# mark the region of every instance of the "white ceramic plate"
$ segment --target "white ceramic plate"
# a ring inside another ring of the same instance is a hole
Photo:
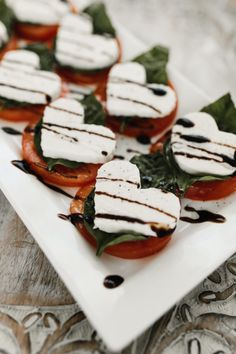
[[[84,311],[93,325],[110,349],[116,351],[124,347],[162,315],[181,298],[217,267],[236,250],[236,239],[235,234],[236,222],[235,217],[236,205],[234,196],[218,203],[197,203],[202,208],[209,208],[223,214],[227,218],[227,222],[223,224],[217,224],[209,223],[194,225],[181,222],[170,244],[159,254],[144,260],[134,261],[126,261],[105,255],[100,258],[96,257],[94,251],[71,224],[58,218],[57,213],[68,213],[69,199],[48,189],[32,176],[23,173],[11,164],[11,160],[20,159],[20,137],[15,137],[8,135],[1,131],[0,136],[0,184],[1,188],[52,264]],[[179,115],[193,110],[197,110],[210,101],[205,95],[178,72],[170,67],[170,76],[177,89],[180,102]],[[147,48],[125,30],[120,27],[120,34],[124,47],[125,59],[131,58]],[[124,283],[116,289],[110,290],[103,286],[103,281],[106,275],[117,274],[125,278]],[[0,126],[10,126],[5,122],[0,120]],[[10,124],[18,128],[23,128],[22,124]]]

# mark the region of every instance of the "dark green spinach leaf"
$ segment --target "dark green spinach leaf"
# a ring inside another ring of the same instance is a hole
[[[8,98],[0,97],[0,111],[5,109],[12,108],[20,108],[25,107],[30,105],[30,104],[26,102],[22,102],[9,99]]]
[[[97,256],[101,256],[101,255],[107,247],[111,246],[130,241],[146,240],[148,238],[145,236],[140,234],[136,234],[131,232],[115,233],[113,234],[104,232],[98,229],[94,229],[95,208],[94,207],[94,190],[88,197],[85,203],[84,212],[84,223],[86,228],[91,235],[96,239],[97,245]]]
[[[7,29],[9,37],[11,35],[14,23],[15,17],[13,11],[6,5],[5,0],[0,0],[0,21],[3,22]]]
[[[93,94],[86,96],[81,102],[84,107],[85,113],[85,122],[86,124],[105,125],[105,112],[102,105]]]
[[[202,111],[207,113],[214,117],[215,120],[220,130],[231,133],[236,134],[236,109],[233,101],[230,94],[228,93],[216,101],[209,105],[203,108]]]
[[[33,44],[29,44],[23,48],[30,51],[31,51],[35,53],[39,56],[40,60],[40,69],[42,70],[49,71],[53,71],[55,62],[54,55],[52,51],[45,45],[41,43],[31,43]]]
[[[167,65],[169,57],[169,52],[168,48],[161,46],[155,46],[150,50],[140,55],[134,59],[132,60],[141,64],[145,67],[147,76],[147,82],[149,83],[168,84]]]
[[[165,191],[171,192],[175,194],[179,197],[183,197],[187,189],[194,183],[198,181],[208,181],[220,179],[225,179],[225,177],[220,177],[212,175],[201,176],[191,175],[181,170],[177,164],[175,160],[171,149],[171,145],[169,141],[164,145],[164,152],[158,152],[151,154],[136,156],[130,161],[135,164],[136,164],[140,171],[142,188],[159,188]]]
[[[97,2],[87,7],[84,11],[86,14],[90,15],[93,21],[93,29],[95,34],[104,35],[109,35],[113,37],[117,36],[116,35],[116,32],[106,11],[105,5],[102,3]]]

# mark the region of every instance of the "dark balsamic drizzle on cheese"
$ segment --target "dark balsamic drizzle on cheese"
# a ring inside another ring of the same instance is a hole
[[[199,135],[189,135],[181,134],[181,139],[185,140],[190,142],[203,143],[211,142],[211,140],[203,136]]]
[[[83,116],[82,114],[75,112],[71,111],[58,107],[52,105],[52,104],[48,106],[50,107],[49,108],[59,111],[60,111],[70,114],[79,116]]]
[[[111,289],[117,288],[119,286],[124,282],[124,278],[118,275],[110,275],[108,276],[104,279],[104,280],[103,284],[106,288]]]
[[[47,187],[52,190],[67,197],[71,199],[73,199],[73,196],[61,189],[53,185],[49,184],[45,182],[33,172],[27,162],[23,160],[14,160],[10,162],[12,163],[12,165],[19,169],[23,172],[27,174],[33,175],[34,177]]]
[[[176,121],[176,125],[180,125],[186,128],[190,128],[194,127],[194,124],[190,119],[186,118],[181,118]]]
[[[236,151],[234,154],[234,158],[231,158],[224,154],[221,154],[214,152],[209,151],[205,149],[196,147],[190,145],[186,145],[189,147],[193,149],[194,149],[205,152],[214,156],[219,157],[223,160],[219,160],[213,157],[201,156],[191,154],[183,152],[175,152],[175,155],[180,156],[186,156],[187,158],[191,158],[205,160],[214,161],[220,163],[226,163],[233,167],[236,167]]]
[[[43,128],[47,127],[46,126],[50,128],[50,127],[61,128],[70,131],[76,131],[89,134],[98,136],[111,140],[115,140],[115,138],[101,134],[94,132],[88,131],[84,129],[75,128],[64,126],[58,124],[48,123],[43,123],[42,129]],[[59,134],[63,135],[62,133],[56,132]]]
[[[42,91],[30,89],[23,88],[18,86],[11,85],[3,83],[0,83],[0,86],[8,87],[14,89],[22,91],[24,91],[28,92],[41,94],[45,96],[47,103],[50,103],[51,101],[51,97],[49,95]]]
[[[178,219],[173,215],[158,208],[141,202],[129,199],[124,197],[111,194],[104,192],[96,191],[96,195],[101,195],[109,197],[115,199],[120,199],[120,200],[135,204],[147,207],[148,208],[155,210],[172,218],[176,220]]]
[[[6,134],[20,136],[18,135],[22,135],[22,132],[19,131],[11,127],[3,127],[2,129]]]
[[[76,142],[77,144],[78,140],[79,139],[66,135],[67,134],[63,134],[55,130],[50,128],[47,125],[49,124],[43,124],[42,127],[42,129],[44,129],[51,132],[56,134],[60,136],[61,136],[62,139],[65,139],[70,141],[71,142]]]
[[[133,84],[139,86],[145,87],[151,91],[156,95],[160,96],[164,96],[168,93],[165,90],[159,87],[154,87],[154,85],[151,86],[150,84],[144,84],[127,79],[120,78],[116,78],[114,77],[110,80],[112,84],[123,84],[128,83]]]
[[[184,209],[187,211],[192,212],[194,212],[198,214],[198,218],[182,217],[181,216],[180,220],[190,223],[194,224],[207,222],[220,223],[224,223],[226,220],[227,219],[223,216],[219,214],[217,214],[207,210],[198,210],[192,207],[188,206],[187,205]]]
[[[144,102],[137,100],[132,99],[127,97],[123,97],[111,94],[109,94],[109,97],[111,97],[126,101],[128,101],[142,105],[148,107],[158,113],[161,114],[161,111],[155,107]]]
[[[97,177],[97,180],[106,180],[114,182],[123,182],[136,185],[137,185],[139,189],[140,186],[139,183],[134,182],[129,180],[125,180],[116,178],[106,177]]]

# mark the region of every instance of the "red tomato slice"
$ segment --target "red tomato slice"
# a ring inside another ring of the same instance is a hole
[[[25,130],[23,134],[22,143],[22,151],[23,159],[27,162],[31,169],[38,176],[48,183],[57,185],[62,186],[72,187],[76,187],[92,182],[96,179],[97,171],[101,165],[89,164],[84,164],[79,167],[75,169],[71,169],[64,166],[56,166],[55,171],[48,171],[46,162],[39,156],[35,148],[34,139],[34,131],[35,125],[29,125]]]
[[[175,108],[168,116],[159,119],[137,118],[133,119],[131,124],[126,125],[122,134],[132,137],[137,137],[143,135],[150,137],[152,137],[159,134],[165,130],[172,125],[175,119],[177,113],[178,107],[178,101]],[[107,126],[115,132],[120,133],[121,123],[122,123],[121,119],[113,116],[107,116]],[[169,86],[174,89],[173,85],[169,81]]]
[[[13,50],[17,48],[17,40],[15,36],[13,36],[3,49],[0,52],[0,61],[2,58],[6,53],[7,52],[11,50]]]
[[[125,259],[137,259],[142,258],[153,255],[163,249],[171,239],[171,236],[161,238],[153,237],[146,240],[140,241],[125,242],[120,244],[108,247],[104,252],[117,257]],[[90,184],[80,188],[76,195],[76,198],[72,201],[70,209],[71,214],[79,213],[83,213],[84,209],[84,203],[87,197],[94,188],[94,184]],[[76,223],[77,228],[81,234],[92,246],[96,247],[96,241],[92,235],[90,235],[85,226],[81,223]]]
[[[199,200],[203,201],[212,200],[216,200],[227,197],[231,194],[236,191],[236,177],[232,177],[226,180],[218,180],[214,181],[202,182],[200,181],[195,183],[190,187],[189,188],[185,194],[185,197],[194,200]]]
[[[15,28],[18,35],[18,36],[22,37],[26,39],[37,41],[46,41],[56,36],[59,25],[37,25],[22,23],[18,22]]]
[[[63,79],[67,81],[68,82],[72,82],[79,85],[88,86],[93,86],[93,85],[97,86],[95,93],[99,96],[100,96],[101,100],[104,100],[105,98],[106,85],[109,72],[111,68],[111,67],[108,68],[100,71],[96,73],[76,73],[75,71],[67,69],[60,68],[59,67],[57,71],[59,75],[63,77]],[[116,39],[118,44],[119,50],[119,57],[117,61],[118,62],[122,61],[121,60],[122,54],[121,44],[119,40],[120,39]]]
[[[4,109],[0,111],[0,118],[3,119],[10,121],[19,122],[23,121],[32,122],[37,122],[42,117],[45,107],[44,105],[29,105],[29,106]]]

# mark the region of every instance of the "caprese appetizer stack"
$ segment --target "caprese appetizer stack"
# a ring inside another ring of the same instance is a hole
[[[69,8],[67,2],[60,0],[40,0],[36,1],[28,0],[7,0],[8,4],[12,9],[15,15],[16,19],[16,31],[19,36],[29,40],[38,41],[46,41],[54,38],[57,32],[60,21],[65,14],[69,11]]]
[[[58,66],[58,72],[68,81],[80,84],[97,86],[105,83],[110,67],[120,60],[121,54],[121,49],[119,41],[116,36],[115,30],[106,12],[104,5],[100,3],[95,3],[86,8],[81,14],[68,14],[62,19],[55,43],[55,56]]]
[[[56,74],[51,72],[40,70],[40,58],[36,53],[25,50],[14,50],[6,53],[3,57],[0,63],[0,102],[1,118],[12,121],[38,121],[41,117],[45,106],[54,100],[61,96],[62,85],[60,77]]]
[[[108,115],[107,123],[109,127],[115,131],[129,136],[136,137],[143,135],[150,137],[154,136],[162,132],[173,123],[177,110],[177,97],[173,86],[169,80],[166,67],[168,60],[168,49],[160,46],[156,46],[147,52],[139,56],[130,62],[116,64],[112,68],[109,74],[106,92],[106,107]]]
[[[180,205],[179,198],[174,194],[170,192],[166,192],[156,188],[141,189],[141,183],[139,169],[133,164],[127,161],[111,161],[103,165],[98,171],[95,185],[91,184],[80,189],[71,205],[71,215],[78,215],[82,217],[74,219],[74,223],[84,237],[93,245],[97,247],[97,255],[101,255],[104,251],[114,256],[129,259],[135,259],[149,256],[161,250],[170,241],[171,236],[175,229],[180,215]]]
[[[160,187],[168,191],[172,191],[177,195],[196,200],[216,200],[228,196],[236,190],[236,179],[235,175],[236,169],[236,108],[229,93],[215,102],[204,108],[199,112],[190,113],[178,119],[172,130],[170,139],[164,144],[163,151],[158,151],[153,154],[138,156],[132,159],[133,163],[137,164],[141,172],[142,180],[142,185],[146,187]]]
[[[46,183],[70,187],[77,187],[94,181],[96,177],[97,171],[101,165],[112,159],[115,150],[116,142],[115,135],[110,129],[103,126],[103,114],[101,105],[97,101],[93,95],[84,99],[81,103],[75,100],[67,98],[61,98],[49,104],[45,109],[42,119],[36,124],[27,126],[23,134],[22,146],[23,150],[23,158],[31,170]],[[96,114],[90,114],[95,106],[97,110]]]

